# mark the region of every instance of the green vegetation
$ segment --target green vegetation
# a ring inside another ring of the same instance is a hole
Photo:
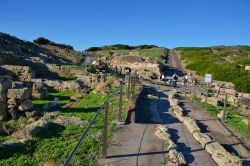
[[[81,70],[82,71],[86,71],[87,67],[83,66],[73,65],[62,65],[62,67],[70,69]]]
[[[73,46],[65,44],[61,44],[50,41],[50,40],[43,37],[38,37],[37,39],[33,40],[34,43],[42,45],[51,45],[66,49],[73,50],[74,49]]]
[[[232,107],[228,107],[226,110],[227,114],[228,112],[228,117],[226,118],[224,122],[235,131],[239,133],[243,136],[249,138],[250,138],[250,129],[247,124],[246,125],[243,121],[243,117],[236,109]],[[210,105],[211,104],[206,104],[200,101],[201,100],[196,100],[197,105],[201,107],[201,108],[205,108],[208,113],[214,117],[217,117],[217,114],[221,112],[223,109],[223,107]]]
[[[116,45],[111,45],[99,47],[91,47],[85,50],[85,51],[89,52],[87,51],[94,51],[109,50],[125,50],[140,49],[147,49],[154,48],[158,48],[157,46],[153,45],[146,45],[132,46],[121,44],[114,44]]]
[[[88,93],[71,108],[62,112],[61,115],[68,117],[80,117],[83,122],[82,125],[74,125],[62,126],[55,124],[51,124],[48,128],[41,131],[37,136],[32,138],[32,140],[28,141],[24,147],[9,147],[0,149],[0,165],[23,165],[27,166],[38,165],[42,165],[46,162],[64,163],[66,159],[86,128],[89,123],[95,115],[99,107],[100,107],[107,97],[106,95],[90,93]],[[97,165],[96,157],[100,151],[102,142],[100,137],[97,136],[102,133],[103,127],[103,111],[98,117],[95,123],[91,128],[85,139],[77,150],[71,164],[78,165],[83,165],[83,163],[87,165]],[[49,93],[49,100],[34,100],[33,103],[36,107],[40,108],[42,105],[52,101],[54,97],[59,97],[60,104],[65,104],[74,93],[64,91]],[[110,100],[109,123],[108,130],[110,138],[114,126],[113,122],[117,115],[118,101],[118,94]],[[3,142],[11,138],[8,136],[0,136],[0,141]],[[124,95],[123,110],[126,108],[128,102]],[[122,117],[125,118],[126,114],[124,111]],[[123,92],[126,93],[125,87]],[[12,124],[16,122],[8,122]]]
[[[134,52],[139,54],[144,57],[149,57],[161,59],[164,59],[166,52],[165,54],[165,49],[163,48],[151,48],[147,49],[136,49],[130,50],[126,49],[114,50],[105,50],[97,51],[93,52],[97,55],[102,56],[110,56],[114,54],[115,53],[125,54],[129,54],[130,52]]]
[[[34,43],[44,45],[52,43],[51,42],[51,41],[43,37],[38,37],[37,39],[33,40]]]
[[[51,92],[48,94],[48,98],[44,100],[32,100],[32,102],[36,109],[37,108],[42,108],[43,105],[48,104],[48,103],[53,101],[55,97],[59,98],[59,101],[58,101],[60,105],[63,105],[69,102],[71,97],[75,95],[75,93],[74,92],[66,91],[53,91],[55,92]]]
[[[59,75],[61,76],[66,80],[74,80],[78,77],[74,76],[76,75],[72,73],[64,73]]]
[[[203,76],[207,73],[211,73],[213,75],[213,79],[223,81],[231,82],[235,84],[235,89],[242,92],[250,93],[250,80],[249,73],[246,71],[244,69],[246,65],[250,65],[250,60],[249,56],[250,46],[235,46],[227,47],[222,46],[218,47],[199,47],[201,48],[195,47],[184,47],[176,48],[177,51],[181,51],[181,57],[184,63],[186,68],[192,70],[196,71],[198,75]]]

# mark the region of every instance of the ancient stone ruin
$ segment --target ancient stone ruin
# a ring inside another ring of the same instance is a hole
[[[137,72],[141,77],[146,79],[159,78],[160,74],[160,64],[155,59],[147,57],[148,58],[143,58],[139,56],[131,55],[121,55],[113,57],[110,63],[110,64],[112,68],[116,68],[118,70],[123,74],[127,73],[126,72],[126,69],[130,69]]]
[[[33,71],[32,70],[29,66],[24,66],[8,65],[4,65],[0,67],[8,71],[10,71],[12,76],[16,77],[21,81],[30,82],[32,78],[36,77],[35,76],[35,72]]]

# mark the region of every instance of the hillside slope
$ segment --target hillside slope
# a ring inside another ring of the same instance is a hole
[[[203,76],[207,73],[211,73],[213,75],[213,79],[223,81],[231,82],[235,84],[235,89],[242,92],[250,92],[250,77],[249,73],[245,70],[245,66],[250,65],[250,46],[218,46],[214,47],[183,47],[175,48],[175,50],[179,52],[181,56],[181,59],[185,65],[185,68],[195,71],[198,75]]]
[[[2,33],[0,31],[0,64],[11,64],[22,65],[23,58],[24,59],[28,60],[32,60],[50,63],[62,63],[60,62],[67,61],[73,63],[79,63],[82,58],[83,58],[83,54],[74,50],[63,49],[59,47],[46,45],[40,45],[27,41],[22,40],[8,34]]]

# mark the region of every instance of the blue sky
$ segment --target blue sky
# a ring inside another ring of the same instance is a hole
[[[99,46],[118,43],[131,45],[152,44],[171,48],[181,46],[201,46],[224,45],[250,45],[250,0],[1,0],[0,5],[0,32],[5,32],[23,39],[31,41],[37,37],[42,36],[56,42],[69,44],[78,50],[82,50],[91,46]]]

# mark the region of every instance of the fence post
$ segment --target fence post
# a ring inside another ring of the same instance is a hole
[[[248,115],[248,122],[247,135],[249,132],[250,120],[250,115]]]
[[[207,106],[207,102],[208,92],[208,82],[206,85],[206,92],[205,99],[205,103]]]
[[[118,121],[121,121],[122,105],[122,97],[123,93],[122,95],[123,91],[123,83],[121,80],[120,84],[120,88],[119,101],[118,115],[117,116]]]
[[[227,93],[225,92],[224,106],[223,109],[222,122],[224,122],[225,118],[226,111],[227,99]]]
[[[102,158],[106,158],[107,156],[107,146],[108,142],[107,144],[108,138],[108,119],[109,105],[109,101],[107,100],[105,105],[105,109],[104,122],[104,127],[103,136],[102,151]]]
[[[128,99],[130,99],[131,87],[131,74],[129,72],[128,79],[128,94],[127,95]]]
[[[192,102],[194,102],[194,86],[191,87],[192,97]]]

